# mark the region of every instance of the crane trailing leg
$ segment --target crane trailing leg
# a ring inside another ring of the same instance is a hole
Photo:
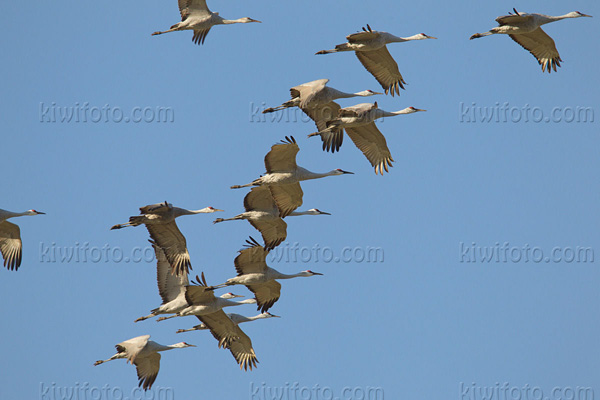
[[[239,220],[244,219],[242,215],[237,215],[237,216],[230,218],[225,219],[223,218],[218,218],[213,221],[213,225],[214,224],[222,222],[227,221]]]
[[[178,23],[170,27],[170,29],[166,31],[157,31],[152,33],[151,35],[158,35],[171,32],[180,30],[179,27],[180,24]]]

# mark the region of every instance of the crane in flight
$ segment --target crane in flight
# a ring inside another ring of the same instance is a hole
[[[208,207],[198,210],[189,210],[173,206],[172,203],[165,202],[145,206],[140,208],[141,215],[130,217],[128,223],[113,225],[110,230],[133,226],[145,225],[154,243],[160,247],[163,251],[172,268],[172,273],[178,275],[187,274],[191,268],[191,264],[186,242],[185,238],[177,226],[175,219],[180,216],[219,212],[224,210]]]
[[[243,249],[239,251],[239,255],[234,260],[237,276],[229,279],[224,283],[213,287],[214,289],[234,285],[245,285],[250,291],[254,293],[258,310],[265,313],[279,299],[280,295],[281,285],[277,280],[284,279],[289,279],[299,277],[309,277],[323,274],[309,270],[302,271],[295,274],[284,274],[266,265],[266,257],[269,252],[251,237]]]
[[[185,299],[187,303],[187,307],[171,316],[158,318],[157,321],[158,322],[176,317],[180,317],[192,315],[207,315],[218,311],[225,307],[236,306],[247,304],[256,304],[256,299],[249,299],[241,301],[233,301],[224,298],[216,297],[213,292],[216,287],[209,287],[206,282],[203,272],[200,277],[196,276],[196,282],[192,281],[192,285],[186,286]]]
[[[405,81],[400,73],[396,62],[389,52],[386,45],[392,43],[401,43],[409,41],[429,39],[438,39],[435,37],[422,33],[407,37],[399,37],[386,32],[373,31],[367,23],[367,28],[363,27],[363,31],[351,34],[346,37],[347,43],[336,45],[334,49],[330,50],[322,50],[316,53],[317,55],[334,53],[348,51],[354,51],[356,56],[368,72],[372,74],[384,89],[386,94],[390,93],[393,97],[395,93],[399,95],[399,88],[404,89]]]
[[[231,218],[218,218],[212,223],[218,223],[226,221],[241,220],[246,220],[256,229],[261,233],[267,250],[273,249],[286,239],[287,235],[287,224],[279,215],[279,210],[271,194],[270,189],[266,186],[258,186],[251,189],[244,199],[244,206],[246,211]],[[301,212],[293,211],[287,216],[315,215],[330,215],[329,213],[321,211],[317,209],[309,209],[311,210]]]
[[[139,382],[137,384],[145,390],[150,389],[155,381],[160,368],[160,361],[161,357],[160,352],[178,348],[195,347],[197,346],[182,342],[171,345],[162,345],[156,342],[149,340],[151,335],[142,335],[122,342],[116,345],[117,353],[106,360],[99,360],[94,363],[95,366],[117,359],[127,359],[127,362],[136,366]]]
[[[337,116],[340,106],[333,100],[344,98],[361,97],[365,97],[382,94],[371,90],[366,90],[354,93],[346,93],[327,86],[329,79],[321,79],[301,84],[290,89],[291,99],[279,106],[265,109],[262,113],[270,113],[292,107],[298,107],[310,118],[314,121],[320,131],[325,128],[325,123]]]
[[[327,123],[327,127],[321,131],[309,134],[308,137],[317,136],[321,136],[324,150],[330,148],[332,153],[339,149],[342,143],[344,129],[358,149],[362,151],[365,156],[374,168],[376,174],[383,174],[383,170],[389,172],[388,167],[392,167],[393,160],[385,138],[375,124],[375,120],[381,118],[427,111],[410,106],[400,111],[390,112],[378,108],[377,101],[373,104],[369,103],[363,103],[353,106],[341,109],[337,118]]]
[[[218,12],[211,12],[208,7],[205,0],[178,0],[179,8],[182,20],[169,28],[171,29],[164,31],[158,31],[151,34],[158,35],[174,31],[193,30],[194,32],[192,39],[198,45],[203,44],[206,37],[212,27],[218,25],[226,25],[240,23],[262,22],[260,21],[246,17],[234,20],[230,20],[220,17]]]
[[[264,312],[255,316],[249,317],[244,316],[240,314],[233,313],[229,313],[225,314],[233,321],[233,323],[237,325],[241,323],[250,322],[262,319],[272,318],[276,317],[279,318],[281,317],[268,312]],[[180,329],[175,332],[177,333],[181,333],[194,331],[199,330],[206,330],[210,328],[203,323],[200,324],[188,329]]]
[[[268,186],[275,202],[279,210],[279,214],[282,219],[302,205],[302,199],[303,193],[299,182],[301,181],[354,173],[338,169],[323,173],[314,173],[296,165],[296,158],[299,148],[294,138],[291,136],[286,138],[280,143],[273,145],[264,160],[265,166],[267,172],[259,178],[248,184],[231,186],[232,189],[254,186]]]
[[[522,13],[513,8],[514,14],[510,14],[498,17],[495,21],[500,25],[484,33],[476,33],[469,38],[474,39],[495,34],[507,34],[510,38],[532,54],[541,66],[543,72],[547,71],[549,74],[553,70],[556,72],[562,60],[556,47],[554,40],[541,29],[542,25],[568,18],[591,17],[578,11],[574,11],[560,16],[551,16],[533,13]]]
[[[20,230],[19,226],[7,221],[7,219],[23,216],[43,215],[45,213],[37,211],[33,209],[19,213],[0,209],[0,252],[4,260],[3,266],[10,270],[18,270],[22,261],[22,243],[20,235]]]
[[[173,275],[171,272],[172,270],[163,250],[153,241],[149,240],[152,245],[155,252],[157,263],[157,283],[159,293],[163,301],[160,307],[151,310],[151,314],[138,318],[133,322],[138,322],[162,314],[174,314],[188,307],[188,304],[185,298],[186,286],[189,286],[188,278],[188,274],[185,272],[180,275]],[[220,296],[222,299],[229,299],[243,297],[232,293],[226,293]]]

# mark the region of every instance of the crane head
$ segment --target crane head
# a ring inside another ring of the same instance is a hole
[[[172,346],[175,347],[181,348],[192,347],[196,347],[196,345],[189,344],[186,342],[181,342],[174,345]]]
[[[341,169],[335,169],[337,170],[333,170],[332,173],[334,175],[350,174],[354,174],[353,172],[345,171]]]
[[[46,214],[44,212],[40,212],[34,209],[32,209],[27,211],[28,215],[38,215],[42,214],[42,215]]]
[[[420,36],[420,39],[437,39],[437,37],[430,36],[424,33],[421,33],[417,36]]]
[[[305,270],[307,271],[302,271],[302,274],[305,276],[324,275],[321,273],[316,272],[309,270]]]
[[[315,208],[313,209],[308,210],[308,212],[312,213],[314,215],[332,215],[329,213],[320,211],[320,210]]]
[[[239,20],[239,22],[244,23],[248,23],[255,22],[260,23],[263,21],[256,20],[248,17],[244,17]]]
[[[243,297],[245,296],[239,295],[234,294],[230,292],[222,295],[220,297],[224,299],[230,299]]]

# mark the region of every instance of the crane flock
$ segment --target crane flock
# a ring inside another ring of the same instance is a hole
[[[140,207],[140,215],[130,217],[127,223],[113,225],[112,230],[133,226],[145,225],[150,237],[149,241],[155,251],[157,284],[162,303],[147,315],[137,318],[135,323],[164,314],[157,321],[194,315],[202,323],[186,329],[179,329],[177,333],[208,329],[218,343],[218,347],[229,350],[241,369],[248,370],[257,366],[258,360],[250,338],[240,329],[239,324],[278,316],[268,312],[280,298],[282,285],[277,280],[323,275],[308,269],[294,274],[286,274],[269,267],[266,262],[267,254],[287,239],[287,223],[283,220],[289,216],[312,215],[331,215],[314,208],[303,212],[296,211],[303,203],[302,181],[354,173],[339,169],[321,173],[312,172],[297,165],[296,158],[300,148],[293,136],[287,136],[279,143],[274,144],[264,158],[266,173],[247,184],[231,186],[232,189],[252,187],[243,200],[245,212],[230,218],[217,218],[214,223],[245,219],[262,234],[263,245],[251,237],[233,260],[237,275],[218,285],[208,285],[203,272],[191,283],[188,278],[192,265],[185,237],[174,220],[181,216],[225,211],[211,207],[195,210],[182,209],[166,202]],[[323,150],[334,153],[341,148],[345,132],[374,168],[376,175],[388,171],[394,161],[385,138],[375,124],[376,119],[426,111],[412,106],[391,113],[380,109],[377,103],[363,103],[343,108],[334,100],[357,97],[367,97],[384,94],[369,90],[346,93],[327,86],[329,79],[319,79],[290,88],[291,99],[275,107],[266,108],[263,113],[272,113],[296,106],[314,121],[318,130],[307,137],[321,136]],[[406,83],[387,47],[387,44],[438,38],[422,33],[402,38],[386,32],[375,31],[367,24],[361,31],[347,36],[347,42],[315,54],[327,54],[352,51],[367,71],[374,76],[386,94],[398,96]],[[541,25],[569,18],[591,17],[576,11],[557,17],[519,12],[513,9],[514,13],[496,18],[499,26],[486,32],[472,35],[471,39],[497,34],[507,34],[536,58],[544,72],[556,71],[562,61],[553,40],[541,29]],[[146,390],[151,388],[159,372],[161,352],[177,348],[196,347],[185,342],[164,346],[150,340],[150,335],[143,335],[116,344],[117,353],[108,359],[96,361],[95,366],[115,359],[125,359],[136,366],[139,386]],[[167,30],[152,33],[157,35],[175,31],[193,30],[193,43],[203,44],[212,26],[240,23],[262,22],[251,18],[228,20],[209,10],[205,0],[177,0],[182,20]],[[33,209],[19,214],[0,209],[0,249],[6,269],[18,270],[22,259],[22,245],[19,227],[6,219],[22,216],[45,214]],[[227,293],[217,296],[214,291],[234,285],[243,285],[253,294],[254,298],[241,301],[231,300],[243,296]],[[261,313],[253,317],[224,313],[223,308],[255,303]]]

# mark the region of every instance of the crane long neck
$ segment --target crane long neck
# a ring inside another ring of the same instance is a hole
[[[400,37],[390,34],[388,34],[386,38],[386,42],[390,43],[403,42],[414,40],[418,40],[422,37],[419,34],[407,37]]]
[[[241,301],[233,301],[225,299],[221,299],[219,298],[218,300],[220,304],[224,307],[241,305],[246,304],[253,304],[257,301],[253,299],[249,299]]]
[[[245,20],[241,18],[241,19],[230,20],[226,19],[222,19],[221,22],[223,24],[229,24],[244,23],[245,21]]]
[[[154,350],[158,352],[172,350],[170,349],[178,348],[178,346],[176,345],[164,345],[154,342],[153,343],[151,347]]]
[[[10,218],[24,216],[30,215],[28,211],[24,212],[21,213],[8,211],[4,210],[0,210],[0,221],[3,220]]]
[[[332,172],[318,173],[312,172],[300,167],[298,167],[300,174],[299,174],[301,179],[299,180],[306,180],[317,179],[325,177],[332,175]]]
[[[287,215],[289,216],[297,216],[308,215],[312,215],[312,213],[308,211],[304,211],[300,212],[296,211],[294,211]]]
[[[549,17],[550,21],[549,22],[557,21],[568,18],[574,18],[575,16],[570,13],[559,16],[551,16]]]
[[[354,93],[349,93],[340,91],[336,89],[330,88],[329,87],[330,94],[333,99],[349,98],[361,96],[364,95],[360,92]]]
[[[275,275],[275,279],[290,279],[302,276],[302,273],[292,274],[285,274],[278,272]]]
[[[379,109],[377,113],[377,118],[385,117],[389,117],[413,113],[414,111],[409,108],[401,110],[390,112]]]

